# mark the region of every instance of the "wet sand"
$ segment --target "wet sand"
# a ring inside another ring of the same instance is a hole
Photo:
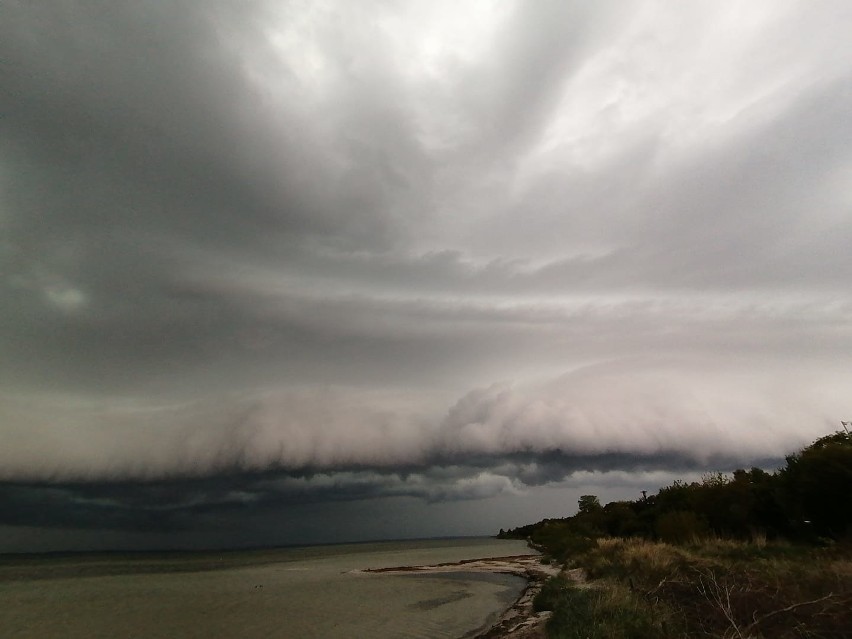
[[[526,579],[528,584],[517,600],[496,621],[466,636],[476,639],[543,639],[545,635],[544,627],[550,612],[534,612],[533,607],[533,600],[546,580],[560,573],[560,567],[541,563],[541,555],[522,555],[463,561],[430,565],[366,569],[360,572],[369,573],[396,574],[429,574],[482,573],[514,575]]]

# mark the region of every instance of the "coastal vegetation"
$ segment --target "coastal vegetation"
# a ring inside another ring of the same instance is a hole
[[[550,638],[723,637],[727,638],[852,637],[852,437],[846,432],[836,432],[787,457],[785,466],[772,474],[757,468],[707,475],[699,482],[678,482],[637,500],[601,504],[595,495],[581,496],[577,514],[500,532],[503,538],[524,538],[546,555],[544,560],[562,563],[566,570],[546,584],[534,601],[537,610],[553,610],[547,627]]]

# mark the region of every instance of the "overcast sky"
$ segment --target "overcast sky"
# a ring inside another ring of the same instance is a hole
[[[852,415],[852,7],[849,2],[743,2],[391,1],[6,1],[0,7],[0,549],[233,545],[484,533],[574,511],[579,493],[629,499],[681,477],[757,464],[768,468]]]

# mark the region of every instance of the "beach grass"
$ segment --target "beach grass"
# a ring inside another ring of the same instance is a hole
[[[553,614],[548,621],[546,628],[548,636],[553,639],[625,639],[637,637],[668,637],[673,627],[665,608],[650,606],[620,583],[579,585],[564,577],[558,577],[549,581],[536,598],[535,604],[536,610],[552,610]]]
[[[553,579],[543,588],[536,603],[538,608],[554,610],[548,626],[548,636],[554,639],[573,637],[654,638],[679,637],[765,638],[848,637],[852,632],[852,557],[847,546],[813,548],[778,542],[708,539],[681,546],[641,539],[600,538],[592,549],[570,560],[569,565],[582,569],[588,579],[580,585],[564,576]]]

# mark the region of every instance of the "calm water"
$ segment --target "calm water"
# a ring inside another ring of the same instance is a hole
[[[396,575],[351,573],[357,569],[434,563],[529,553],[524,542],[487,539],[367,543],[363,544],[203,555],[181,554],[131,556],[99,555],[30,559],[0,558],[0,635],[4,638],[181,638],[246,637],[271,638],[459,638],[483,626],[513,602],[526,583],[512,576],[474,574],[430,575]]]

